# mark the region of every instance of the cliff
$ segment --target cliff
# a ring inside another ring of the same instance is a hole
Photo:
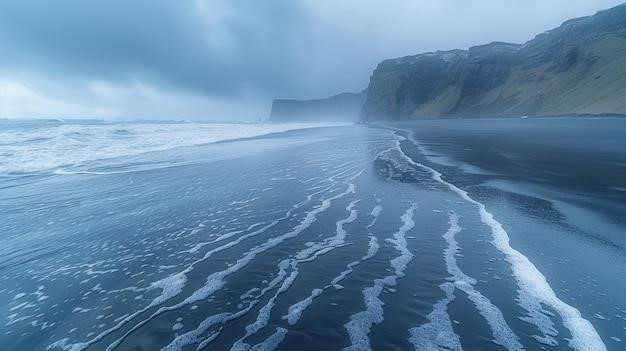
[[[309,100],[299,100],[277,99],[273,101],[270,116],[270,120],[275,121],[317,121],[321,120],[356,121],[363,105],[365,97],[365,91],[358,93],[343,93],[325,99]]]
[[[538,35],[524,45],[496,42],[463,50],[441,51],[383,61],[377,67],[371,77],[361,115],[362,120],[395,120],[421,118],[456,117],[505,117],[531,115],[611,114],[626,114],[626,3],[588,17],[574,19],[564,22],[560,27]]]

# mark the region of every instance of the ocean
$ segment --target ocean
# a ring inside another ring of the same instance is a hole
[[[625,350],[626,340],[626,120],[614,118],[563,118],[555,119],[499,119],[422,121],[373,125],[281,124],[219,124],[186,122],[0,121],[0,282],[0,344],[3,350],[548,350]]]

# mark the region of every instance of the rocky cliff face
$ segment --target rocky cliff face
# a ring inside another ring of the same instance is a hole
[[[371,76],[366,99],[361,112],[361,118],[365,120],[390,120],[454,116],[465,117],[588,114],[602,114],[609,113],[626,114],[626,3],[592,16],[569,20],[557,28],[539,35],[522,45],[497,42],[464,50],[441,51],[388,60],[381,62]]]
[[[313,100],[297,100],[277,99],[273,101],[270,117],[271,121],[317,121],[321,120],[356,121],[364,103],[365,95],[365,91],[358,93],[343,93],[329,98]]]

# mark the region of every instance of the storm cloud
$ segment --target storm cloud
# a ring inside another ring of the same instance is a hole
[[[0,2],[0,117],[89,117],[93,118],[254,119],[266,116],[273,97],[302,98],[321,97],[344,91],[357,91],[365,88],[371,71],[381,59],[440,49],[462,48],[495,40],[523,42],[569,18],[592,14],[598,10],[616,5],[621,1],[595,0],[502,1],[488,0],[372,1],[288,0],[255,1],[249,0],[173,0],[151,1],[20,0]]]

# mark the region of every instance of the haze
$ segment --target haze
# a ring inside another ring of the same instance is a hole
[[[345,91],[358,91],[366,87],[371,70],[383,59],[442,49],[463,48],[492,41],[525,42],[535,34],[557,26],[566,19],[592,14],[599,10],[617,5],[621,1],[597,0],[506,1],[486,0],[475,1],[445,0],[421,1],[400,0],[392,2],[384,1],[277,0],[273,1],[209,0],[126,1],[114,0],[104,2],[24,0],[0,3],[0,118],[102,118],[127,119],[252,120],[266,118],[273,98],[318,98]]]

